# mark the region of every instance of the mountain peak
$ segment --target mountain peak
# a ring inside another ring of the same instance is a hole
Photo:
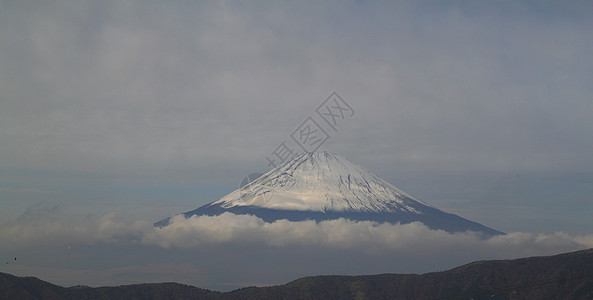
[[[301,153],[291,160],[263,175],[259,178],[215,202],[225,208],[237,206],[255,206],[273,209],[312,211],[385,212],[407,212],[421,214],[423,207],[428,206],[381,179],[365,169],[354,164],[337,154],[329,152],[314,152],[312,153]]]
[[[242,215],[254,215],[269,223],[278,220],[300,221],[307,220],[323,221],[341,218],[359,221],[366,221],[398,223],[422,222],[430,228],[451,232],[470,231],[479,232],[485,236],[503,234],[501,232],[430,206],[414,198],[365,169],[354,164],[336,153],[326,152],[316,152],[312,153],[302,153],[278,167],[216,201],[185,213],[185,217],[206,215],[211,216],[227,213]],[[171,218],[155,223],[156,226],[167,226]]]

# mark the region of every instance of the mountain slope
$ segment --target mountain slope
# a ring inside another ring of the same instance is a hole
[[[284,285],[264,288],[252,288],[235,291],[227,294],[236,299],[278,298],[287,299],[453,299],[593,299],[593,249],[545,257],[537,257],[509,260],[475,262],[443,272],[428,273],[423,275],[407,274],[403,275],[389,274],[362,276],[318,276],[302,278]]]
[[[255,287],[245,288],[225,293],[215,292],[184,285],[171,283],[130,285],[126,286],[93,288],[87,287],[64,288],[30,277],[18,277],[0,272],[0,300],[5,299],[593,299],[593,249],[579,251],[551,256],[525,258],[512,260],[482,261],[472,263],[446,271],[423,274],[390,274],[355,276],[321,276],[305,277],[283,285],[259,288]]]
[[[213,203],[227,209],[238,206],[254,206],[279,210],[292,210],[325,212],[329,211],[342,212],[407,212],[420,214],[428,205],[416,199],[363,168],[356,165],[335,153],[323,152],[302,153],[290,161],[260,177],[246,186],[233,192]]]
[[[194,215],[219,215],[226,212],[237,214],[248,214],[257,216],[269,223],[283,218],[293,221],[312,220],[321,221],[342,218],[360,221],[369,221],[399,223],[421,222],[431,228],[452,232],[475,231],[487,236],[503,233],[493,229],[432,207],[404,192],[370,172],[333,153],[323,152],[302,153],[278,168],[272,170],[239,189],[216,201],[183,214],[187,217]],[[167,226],[169,218],[155,224],[157,226]]]
[[[0,272],[0,300],[29,299],[29,300],[38,299],[66,300],[73,299],[79,300],[90,299],[124,299],[129,300],[140,299],[211,299],[220,293],[181,284],[173,283],[143,284],[139,284],[111,287],[103,287],[93,288],[86,286],[79,286],[67,288],[62,287],[46,282],[34,277],[19,277]]]
[[[59,286],[57,286],[34,277],[19,277],[4,273],[0,273],[0,299],[54,299],[58,300],[62,299],[66,299],[67,289]]]

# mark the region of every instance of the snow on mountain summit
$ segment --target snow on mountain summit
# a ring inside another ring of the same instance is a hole
[[[404,224],[414,222],[420,222],[432,229],[450,232],[461,232],[470,231],[477,232],[486,237],[503,233],[496,230],[453,214],[447,213],[420,201],[402,191],[361,167],[334,153],[325,152],[301,153],[278,168],[272,170],[220,199],[183,214],[186,218],[194,216],[215,216],[227,213],[238,215],[253,215],[269,223],[279,220],[299,221],[314,220],[318,222],[340,218],[358,221],[366,221],[396,223]],[[154,224],[160,227],[169,225],[171,218],[167,218]]]
[[[386,212],[405,212],[421,214],[422,208],[428,206],[363,168],[356,165],[335,153],[321,152],[313,153],[302,153],[283,165],[266,173],[259,178],[213,203],[225,208],[237,206],[256,206],[270,209],[311,211]]]

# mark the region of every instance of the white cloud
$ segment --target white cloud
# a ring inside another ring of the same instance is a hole
[[[300,246],[350,250],[376,254],[399,252],[404,253],[413,253],[420,249],[424,251],[445,251],[457,249],[469,253],[473,251],[485,254],[510,255],[540,255],[593,247],[593,235],[572,235],[561,232],[550,234],[540,234],[516,232],[484,239],[474,232],[454,233],[430,229],[422,223],[396,224],[341,219],[318,222],[312,221],[303,221],[295,222],[284,220],[268,223],[255,216],[226,213],[218,216],[192,216],[188,218],[179,215],[172,218],[169,225],[164,227],[153,227],[150,222],[133,220],[127,215],[120,212],[112,212],[99,217],[88,217],[83,220],[67,221],[60,218],[56,207],[39,213],[26,213],[12,221],[0,225],[0,243],[6,247],[17,248],[62,244],[82,244],[141,243],[148,246],[155,245],[168,249],[173,248],[190,249],[204,246],[255,245],[274,247]]]
[[[520,253],[527,255],[540,255],[593,247],[593,235],[583,236],[575,236],[560,232],[552,234],[539,234],[516,232],[484,239],[472,232],[458,233],[450,233],[440,230],[431,230],[422,223],[394,224],[341,219],[318,222],[312,221],[293,222],[284,220],[268,223],[256,217],[245,215],[238,216],[228,213],[217,216],[194,216],[187,218],[180,215],[171,219],[170,225],[144,232],[143,243],[154,244],[164,247],[197,248],[204,245],[215,244],[255,243],[275,247],[282,247],[294,245],[340,249],[346,249],[378,254],[390,252],[412,253],[418,249],[428,249],[423,251],[443,251],[461,249],[465,252],[475,251],[492,255],[516,255]]]
[[[471,232],[453,234],[438,230],[432,230],[420,223],[400,224],[381,224],[365,221],[361,222],[341,219],[320,222],[310,221],[293,222],[285,220],[268,223],[254,216],[226,214],[218,216],[172,217],[170,225],[160,228],[153,227],[150,222],[136,221],[121,213],[110,213],[100,217],[74,221],[66,221],[50,210],[14,220],[0,225],[0,253],[6,257],[19,256],[19,261],[1,267],[6,272],[13,271],[19,274],[37,275],[57,283],[103,285],[111,269],[120,271],[111,283],[176,280],[197,270],[206,275],[201,280],[185,278],[182,282],[202,286],[209,284],[213,287],[238,286],[232,282],[277,284],[303,276],[314,274],[366,274],[392,272],[397,273],[417,273],[442,270],[477,260],[488,259],[506,259],[542,255],[549,255],[593,247],[593,235],[571,235],[566,233],[540,234],[516,232],[484,239]],[[162,274],[152,267],[142,267],[156,264],[174,266]],[[89,268],[89,272],[69,272],[83,276],[67,275],[70,268],[77,270]],[[135,276],[127,277],[125,270],[139,270]],[[53,276],[51,270],[62,270]]]

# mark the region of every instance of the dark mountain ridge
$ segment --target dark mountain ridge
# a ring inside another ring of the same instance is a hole
[[[422,274],[389,274],[354,276],[315,276],[302,278],[283,285],[267,287],[250,287],[224,293],[212,291],[175,283],[141,284],[112,287],[93,288],[84,286],[65,288],[31,277],[18,277],[0,272],[0,299],[593,299],[593,249],[550,256],[524,258],[511,260],[497,260],[473,262],[447,271]]]

